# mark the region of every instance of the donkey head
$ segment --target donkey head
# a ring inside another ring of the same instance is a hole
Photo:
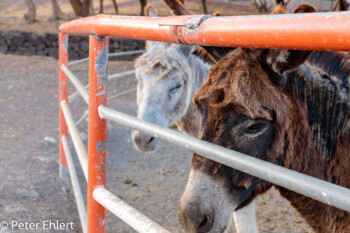
[[[181,46],[158,42],[149,42],[147,52],[140,57],[136,63],[136,76],[138,81],[137,90],[137,102],[138,106],[137,117],[146,121],[165,127],[169,127],[182,118],[185,114],[191,102],[191,98],[193,94],[194,85],[193,81],[190,77],[192,76],[190,64],[188,61],[191,46]],[[134,130],[132,136],[134,144],[140,151],[150,151],[154,150],[159,140]]]
[[[292,138],[290,128],[295,124],[293,116],[306,114],[298,111],[292,99],[283,89],[283,74],[287,71],[294,69],[303,63],[311,52],[307,51],[247,49],[237,49],[226,56],[213,66],[206,82],[195,94],[193,98],[194,104],[201,114],[201,123],[200,138],[209,142],[270,162],[281,165],[285,165],[283,160],[288,148],[288,139]],[[250,203],[255,197],[269,189],[272,184],[255,177],[205,158],[195,153],[192,158],[190,175],[186,189],[181,199],[178,214],[181,223],[187,232],[220,232],[224,231],[232,211],[239,209]]]
[[[277,164],[282,165],[286,147],[286,134],[292,123],[291,112],[295,112],[293,105],[287,94],[283,92],[281,81],[283,73],[301,64],[304,60],[294,61],[297,56],[305,57],[294,51],[294,55],[290,57],[291,51],[270,51],[239,49],[230,54],[213,67],[207,81],[198,91],[193,98],[196,107],[200,112],[202,117],[200,139],[261,159]],[[249,203],[257,195],[264,192],[270,188],[271,184],[239,171],[210,160],[194,153],[192,160],[190,176],[185,192],[181,200],[179,210],[179,217],[180,221],[188,232],[221,232],[225,227],[232,211],[239,209]]]
[[[147,52],[138,58],[135,64],[137,81],[138,81],[137,90],[137,102],[138,106],[137,117],[144,120],[164,127],[168,127],[172,125],[182,117],[186,112],[191,102],[191,98],[193,94],[194,86],[190,64],[190,54],[193,48],[192,46],[179,45],[160,42],[148,41],[147,46]],[[133,130],[132,137],[135,147],[141,151],[150,151],[154,150],[159,140],[142,133]],[[148,6],[146,9],[147,15],[156,16],[153,8]]]

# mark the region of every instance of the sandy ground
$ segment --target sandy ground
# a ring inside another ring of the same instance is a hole
[[[26,231],[15,229],[0,229],[0,233],[25,232],[81,232],[78,215],[70,183],[66,184],[58,178],[58,64],[56,60],[52,60],[0,54],[0,216],[1,221],[37,222],[41,224],[36,231]],[[177,205],[186,184],[189,171],[191,153],[162,142],[154,153],[142,153],[135,150],[132,144],[130,130],[113,124],[109,124],[108,131],[107,154],[107,188],[113,193],[117,195],[173,232],[183,232],[176,216]],[[272,190],[258,199],[257,219],[260,232],[266,233],[271,232],[311,232],[304,222],[286,200],[279,197],[276,191]],[[110,102],[109,107],[132,115],[136,115],[135,92]],[[131,76],[108,84],[109,95],[136,86],[135,77]],[[106,232],[135,232],[108,212],[106,222]],[[60,221],[68,223],[72,221],[75,229],[65,231],[45,230],[42,225],[44,220]],[[70,104],[74,119],[78,119],[86,108],[86,104],[79,98]],[[133,68],[133,62],[118,62],[112,61],[110,65],[110,74]],[[72,69],[85,84],[87,81],[87,64],[77,66]],[[86,183],[74,152],[73,155],[84,195],[86,194]],[[82,122],[78,127],[85,144],[87,136],[87,122]],[[74,88],[69,85],[69,93],[73,92]]]

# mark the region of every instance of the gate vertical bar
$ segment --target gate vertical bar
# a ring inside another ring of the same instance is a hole
[[[87,203],[88,233],[105,232],[105,211],[104,207],[94,200],[92,193],[97,186],[106,186],[106,165],[105,161],[106,151],[106,120],[99,117],[98,110],[98,106],[107,104],[106,92],[106,88],[105,86],[108,75],[108,37],[101,37],[93,35],[90,35],[89,40],[89,101],[88,146],[88,190]]]
[[[61,101],[64,100],[68,101],[67,83],[68,81],[67,77],[61,69],[62,65],[67,65],[68,59],[68,34],[59,33],[59,137],[60,141],[59,154],[59,177],[62,179],[67,181],[69,178],[67,163],[63,147],[61,140],[63,136],[67,137],[67,127],[61,107]]]

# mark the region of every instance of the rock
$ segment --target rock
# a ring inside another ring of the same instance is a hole
[[[42,43],[40,44],[39,44],[35,47],[37,47],[37,50],[43,50],[47,47]]]
[[[118,49],[120,45],[121,44],[117,41],[114,41],[112,42],[110,47],[116,49]]]
[[[8,47],[5,43],[1,43],[0,41],[0,53],[5,53],[8,51]]]
[[[69,51],[68,56],[69,54],[69,59],[73,60],[78,59],[79,59],[79,53],[78,53],[74,51]]]
[[[49,56],[52,57],[58,58],[58,48],[49,48]]]
[[[24,55],[26,52],[26,48],[20,47],[14,52],[14,54],[19,55]]]
[[[28,48],[26,54],[29,55],[34,55],[36,52],[36,48],[33,46],[32,46]]]
[[[12,38],[12,44],[16,45],[17,46],[21,46],[23,44],[24,40],[24,38],[19,35],[15,36]]]
[[[16,46],[12,44],[9,49],[9,51],[13,52],[16,51],[17,47]]]
[[[39,35],[35,33],[14,31],[7,31],[5,32],[0,32],[0,53],[23,54],[31,56],[35,55],[42,56],[46,56],[58,58],[58,35],[56,34],[47,33]],[[69,59],[79,59],[88,57],[89,40],[87,36],[70,35],[69,38]],[[110,40],[109,53],[124,51],[144,49],[144,41],[130,39],[116,38],[111,38]],[[137,56],[122,56],[120,57],[112,58],[112,60],[120,60],[124,59],[128,60],[132,60]]]
[[[130,180],[130,179],[126,179],[124,182],[124,184],[129,184],[133,182]]]
[[[32,190],[28,190],[21,193],[20,196],[23,198],[37,198],[39,197],[39,193],[35,190],[34,189]]]
[[[37,40],[38,42],[36,43],[40,44],[44,44],[45,43],[45,39],[42,35],[38,35],[40,36],[37,36]]]
[[[80,47],[80,50],[84,52],[88,52],[89,48],[89,46],[88,42],[84,41],[83,40],[80,44],[79,49]]]
[[[41,56],[47,56],[48,54],[47,50],[39,50],[41,51],[37,51],[36,54],[36,55]]]
[[[53,41],[52,43],[52,47],[59,49],[58,48],[58,41]]]

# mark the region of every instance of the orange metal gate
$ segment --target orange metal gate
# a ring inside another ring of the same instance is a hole
[[[199,15],[195,16],[148,17],[130,16],[119,16],[99,15],[70,21],[60,26],[59,43],[59,96],[60,108],[59,112],[60,136],[60,174],[62,178],[67,177],[67,163],[61,137],[67,137],[67,126],[61,105],[62,101],[68,102],[67,81],[67,76],[63,68],[67,66],[68,34],[78,33],[83,34],[90,34],[89,57],[89,86],[88,165],[87,232],[104,232],[105,208],[95,200],[93,195],[94,191],[104,192],[102,188],[106,186],[106,165],[105,161],[106,151],[106,120],[101,118],[99,114],[99,106],[107,106],[107,101],[105,87],[108,53],[108,36],[113,36],[178,43],[233,47],[244,47],[317,50],[337,50],[350,51],[350,12],[336,13],[292,14],[282,15],[239,16],[229,17],[215,17]],[[149,226],[158,227],[150,222]]]

